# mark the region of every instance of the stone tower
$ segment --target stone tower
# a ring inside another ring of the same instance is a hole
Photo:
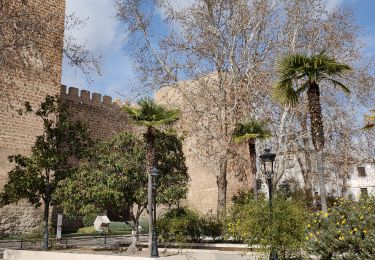
[[[24,46],[18,49],[14,46],[10,47],[8,54],[16,51],[19,59],[13,59],[9,65],[6,61],[11,59],[4,58],[5,62],[0,62],[0,190],[5,183],[8,171],[12,169],[12,164],[8,163],[7,156],[14,154],[28,155],[37,135],[41,134],[43,124],[36,117],[30,114],[19,115],[16,110],[22,107],[23,102],[29,101],[34,108],[47,96],[58,94],[60,89],[64,32],[65,0],[30,0],[26,1],[16,0],[11,0],[6,8],[0,8],[2,19],[7,19],[7,14],[12,27],[2,30],[9,33],[9,39],[19,39]],[[24,233],[38,226],[40,222],[39,217],[40,213],[25,201],[14,205],[10,205],[0,209],[0,236]],[[1,50],[0,55],[7,54],[6,50]],[[23,34],[29,36],[21,40]],[[18,21],[15,17],[20,17]]]

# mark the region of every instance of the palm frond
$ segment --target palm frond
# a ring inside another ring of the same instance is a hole
[[[167,125],[179,119],[180,111],[176,109],[168,109],[163,106],[157,104],[150,98],[144,98],[137,102],[138,107],[132,107],[128,106],[124,107],[124,110],[132,121],[138,125],[149,126],[154,126]]]
[[[274,99],[278,101],[280,104],[285,105],[295,105],[299,100],[299,92],[293,88],[292,81],[280,81],[275,84],[272,95],[273,95]]]
[[[311,57],[311,59],[319,61],[318,65],[319,66],[315,69],[323,71],[329,76],[337,76],[341,75],[341,74],[352,70],[352,69],[349,65],[345,64],[339,63],[334,58],[327,56],[324,52],[319,54]]]
[[[336,86],[339,86],[344,92],[348,94],[350,93],[350,89],[347,87],[342,83],[337,80],[327,77],[323,78],[328,81],[333,83],[335,87]]]
[[[267,128],[265,123],[254,119],[250,119],[250,120],[245,122],[239,123],[236,124],[233,134],[234,139],[236,143],[238,143],[251,139],[264,139],[272,136],[270,132]]]
[[[295,105],[298,101],[300,94],[309,88],[310,85],[314,82],[318,84],[322,80],[327,80],[337,86],[341,87],[344,92],[348,93],[351,91],[345,85],[334,78],[339,76],[343,73],[351,70],[349,65],[338,63],[335,59],[328,56],[323,51],[316,55],[308,56],[305,54],[287,54],[281,57],[276,60],[276,73],[278,74],[279,78],[274,87],[274,91],[273,95],[277,101],[284,105]],[[295,84],[300,84],[299,86]]]

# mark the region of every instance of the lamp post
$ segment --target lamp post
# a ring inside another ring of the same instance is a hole
[[[151,253],[151,257],[159,257],[158,251],[157,240],[157,236],[156,217],[156,194],[157,182],[157,178],[159,174],[159,171],[155,168],[157,167],[153,167],[151,171],[152,185],[152,198],[153,204],[151,217],[153,218],[152,235]]]
[[[265,153],[259,156],[262,162],[264,173],[266,175],[269,193],[269,218],[270,236],[270,240],[272,244],[273,237],[272,232],[272,223],[273,225],[272,216],[272,178],[274,171],[273,169],[274,165],[274,161],[276,156],[277,155],[270,152],[270,149],[265,149]],[[278,259],[277,254],[272,245],[271,245],[271,249],[269,259],[272,260],[276,260]]]

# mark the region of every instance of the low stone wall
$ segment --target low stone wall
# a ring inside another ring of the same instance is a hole
[[[0,237],[12,236],[16,236],[23,235],[37,229],[42,223],[42,216],[43,216],[41,208],[36,208],[28,203],[25,199],[16,204],[8,205],[0,209]]]

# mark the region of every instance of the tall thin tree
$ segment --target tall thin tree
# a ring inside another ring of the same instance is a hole
[[[144,136],[146,141],[146,156],[147,164],[146,168],[148,177],[148,201],[149,223],[149,249],[151,249],[151,243],[153,222],[152,217],[152,188],[151,171],[155,164],[154,160],[155,154],[154,148],[155,146],[155,128],[161,126],[171,124],[179,118],[180,111],[172,109],[167,109],[164,107],[155,103],[151,98],[145,98],[138,101],[138,107],[125,106],[124,109],[128,116],[135,124],[140,125],[146,127],[146,132]]]
[[[308,104],[311,126],[311,134],[312,140],[316,154],[317,162],[317,169],[319,176],[319,182],[322,210],[327,212],[326,193],[324,175],[324,145],[325,141],[320,98],[320,88],[327,85],[322,85],[323,82],[330,83],[341,88],[346,94],[351,92],[344,84],[337,80],[342,74],[351,70],[350,66],[338,62],[333,58],[328,56],[323,52],[318,54],[309,56],[305,54],[288,54],[280,58],[276,62],[276,69],[279,79],[275,86],[275,96],[281,103],[293,105],[299,102],[300,93],[307,92]]]

